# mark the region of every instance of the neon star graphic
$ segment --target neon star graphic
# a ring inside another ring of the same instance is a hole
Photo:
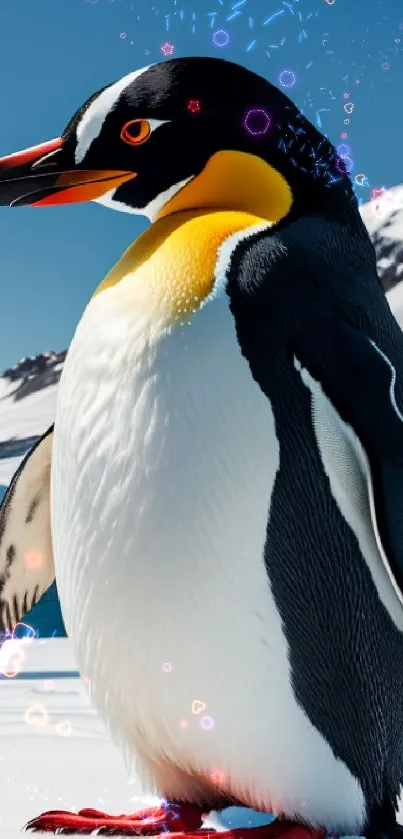
[[[171,43],[167,41],[161,47],[161,52],[165,55],[172,55],[174,51],[174,45]]]
[[[201,109],[200,100],[190,99],[187,108],[191,113],[195,113],[200,111]]]

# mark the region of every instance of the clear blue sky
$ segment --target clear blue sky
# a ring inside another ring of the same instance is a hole
[[[163,59],[160,46],[167,40],[174,45],[175,55],[219,55],[243,63],[276,83],[283,70],[295,73],[295,83],[288,93],[313,121],[322,120],[322,128],[336,144],[342,143],[341,134],[346,131],[354,165],[351,175],[364,174],[370,186],[356,188],[361,199],[368,200],[371,188],[403,182],[403,99],[403,0],[201,0],[1,0],[0,37],[0,156],[59,135],[72,113],[94,90],[136,68]],[[23,355],[67,347],[88,298],[107,271],[147,223],[142,219],[110,211],[96,204],[40,209],[0,209],[0,371]],[[226,47],[215,46],[213,34],[222,29],[230,36]],[[350,116],[343,108],[349,102],[355,107]]]

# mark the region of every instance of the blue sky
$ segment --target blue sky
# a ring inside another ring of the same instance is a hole
[[[167,40],[174,45],[174,55],[219,55],[246,65],[276,83],[284,69],[295,75],[281,76],[296,82],[288,93],[336,144],[348,143],[354,167],[351,176],[365,175],[367,186],[357,186],[357,195],[367,201],[373,188],[388,187],[403,181],[402,139],[403,133],[403,0],[193,0],[2,0],[0,35],[0,156],[59,135],[72,113],[94,91],[130,71],[163,58],[161,47]],[[0,209],[0,371],[23,355],[67,347],[90,294],[121,253],[147,224],[143,219],[110,211],[94,203],[42,209]],[[220,29],[229,34],[227,46],[215,45],[227,36],[215,35]]]

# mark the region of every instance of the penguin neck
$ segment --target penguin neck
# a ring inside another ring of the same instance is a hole
[[[278,222],[288,214],[293,202],[292,192],[288,183],[282,174],[261,157],[245,152],[225,150],[217,152],[210,157],[200,174],[195,177],[165,204],[155,217],[155,223],[171,214],[183,211],[215,210],[238,211],[248,213],[274,223]]]
[[[287,215],[292,205],[291,189],[283,176],[261,158],[243,152],[221,151],[211,157],[200,175],[196,177],[165,205],[153,223],[128,249],[98,288],[95,295],[119,285],[126,306],[139,305],[139,297],[167,326],[195,312],[214,289],[219,253],[226,240],[235,234],[247,233],[256,226],[269,226]]]
[[[219,210],[194,209],[175,212],[162,218],[145,231],[126,251],[95,292],[95,297],[107,292],[112,306],[116,306],[128,316],[145,318],[144,322],[159,324],[161,329],[168,328],[189,319],[203,304],[206,299],[214,290],[223,273],[221,269],[221,249],[232,236],[236,236],[235,243],[229,242],[227,262],[238,237],[270,226],[270,222],[260,216],[238,210]]]

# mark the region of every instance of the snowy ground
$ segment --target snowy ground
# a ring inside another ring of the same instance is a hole
[[[50,639],[45,641],[7,642],[0,652],[0,671],[10,675],[0,681],[0,834],[3,839],[15,838],[26,821],[47,809],[76,809],[86,805],[112,812],[130,812],[142,806],[144,799],[139,802],[140,789],[138,781],[128,778],[122,759],[110,741],[101,722],[92,709],[82,680],[73,675],[77,670],[68,639]],[[18,676],[11,675],[18,669]]]
[[[69,641],[65,638],[5,643],[0,650],[0,786],[0,839],[21,839],[21,829],[28,820],[49,809],[64,809],[76,811],[85,806],[95,807],[110,813],[130,813],[154,803],[155,799],[143,794],[137,777],[128,777],[122,758],[111,742],[101,721],[91,707],[84,684],[79,676]],[[244,826],[253,819],[254,824],[270,821],[267,817],[239,808],[229,808],[223,820],[227,826]]]

